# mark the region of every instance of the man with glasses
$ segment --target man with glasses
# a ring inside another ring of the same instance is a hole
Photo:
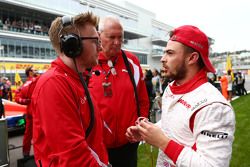
[[[217,89],[207,81],[207,72],[216,72],[209,59],[209,42],[207,36],[198,28],[190,25],[186,25],[174,29],[171,35],[164,52],[165,52],[161,60],[166,76],[174,80],[167,87],[164,92],[162,99],[162,117],[157,126],[145,120],[143,120],[135,126],[128,128],[127,136],[130,141],[136,141],[143,140],[150,144],[159,148],[157,167],[169,166],[202,167],[228,167],[232,152],[232,145],[234,137],[235,125],[235,115],[232,107]]]
[[[105,17],[100,21],[99,28],[100,37],[102,46],[102,50],[99,54],[98,59],[98,65],[93,68],[93,70],[101,72],[99,76],[93,75],[89,84],[90,90],[94,97],[99,100],[97,101],[105,122],[104,139],[109,155],[109,161],[113,167],[137,167],[137,153],[138,143],[130,143],[126,138],[125,134],[128,127],[134,124],[136,120],[139,116],[148,117],[149,108],[149,104],[147,92],[140,63],[137,57],[133,54],[127,51],[122,52],[121,48],[123,41],[123,34],[124,36],[123,28],[119,20],[114,17]],[[126,58],[129,69],[126,66]],[[136,99],[136,93],[138,96],[138,102]],[[133,87],[133,82],[135,83]],[[131,74],[129,71],[130,68]]]
[[[94,101],[89,93],[86,83],[86,78],[88,78],[88,69],[97,64],[97,58],[100,47],[99,36],[96,29],[98,22],[98,17],[88,12],[79,14],[73,17],[65,16],[56,18],[52,23],[49,32],[49,36],[52,44],[58,55],[57,59],[51,63],[51,68],[39,78],[34,91],[31,102],[34,109],[33,116],[33,138],[35,159],[38,166],[73,167],[106,167],[108,163],[108,157],[105,146],[103,142],[103,122]]]

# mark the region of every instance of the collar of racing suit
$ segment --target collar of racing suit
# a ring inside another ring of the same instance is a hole
[[[207,73],[205,69],[204,68],[202,69],[190,80],[182,85],[177,86],[176,82],[174,81],[172,85],[170,85],[170,89],[173,93],[174,94],[184,94],[192,91],[201,85],[207,82],[208,81],[207,78]]]

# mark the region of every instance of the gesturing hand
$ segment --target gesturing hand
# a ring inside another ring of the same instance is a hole
[[[141,141],[142,139],[140,133],[139,135],[138,127],[136,126],[132,126],[128,128],[126,134],[125,134],[127,138],[131,143]],[[142,121],[147,121],[149,120],[145,117],[138,117],[138,118],[135,123],[135,125],[137,125]]]
[[[138,142],[142,140],[141,135],[139,133],[137,126],[132,126],[128,128],[126,134],[125,134],[127,138],[131,143]]]
[[[148,121],[142,121],[138,124],[137,125],[137,130],[139,133],[142,139],[146,141],[148,143],[163,150],[165,149],[170,139],[167,137],[161,129],[152,123]]]

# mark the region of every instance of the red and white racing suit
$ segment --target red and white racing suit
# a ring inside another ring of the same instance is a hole
[[[234,137],[235,125],[235,115],[231,106],[221,94],[214,86],[207,82],[206,72],[202,69],[192,80],[185,84],[177,87],[174,81],[166,88],[162,98],[162,119],[158,124],[171,140],[170,142],[164,151],[159,151],[157,163],[157,167],[171,166],[194,167],[228,167],[230,162],[232,151],[232,145]]]

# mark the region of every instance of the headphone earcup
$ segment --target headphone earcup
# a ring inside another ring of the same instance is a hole
[[[65,53],[65,55],[71,58],[75,58],[75,57],[79,56],[82,51],[82,44],[81,40],[79,36],[75,34],[69,34],[65,35],[61,35],[60,39],[60,43],[61,51]]]

